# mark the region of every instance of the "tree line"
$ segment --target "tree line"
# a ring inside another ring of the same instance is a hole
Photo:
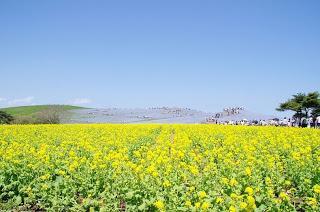
[[[302,126],[303,122],[304,121],[310,119],[315,123],[317,119],[320,115],[320,96],[319,92],[312,92],[308,93],[298,93],[292,96],[293,97],[284,102],[280,104],[278,108],[275,110],[280,111],[293,111],[294,113],[293,118],[297,120],[299,124],[299,126]]]

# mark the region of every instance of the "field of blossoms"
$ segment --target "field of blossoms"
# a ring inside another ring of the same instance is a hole
[[[0,210],[33,211],[184,211],[320,211],[320,130],[310,129],[204,125],[118,125],[104,124],[102,125],[48,125],[0,126]]]

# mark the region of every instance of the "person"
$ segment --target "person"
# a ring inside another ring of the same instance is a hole
[[[288,125],[288,121],[286,117],[284,117],[284,119],[282,121],[282,126],[287,126]]]
[[[287,126],[286,124],[287,127],[291,127],[291,119],[289,118],[287,122]]]
[[[301,121],[301,127],[303,128],[307,127],[307,119],[306,118],[302,118]]]
[[[320,128],[320,117],[319,115],[316,119],[316,124],[317,122],[316,127],[319,128]]]
[[[312,120],[312,118],[308,118],[307,121],[307,128],[311,128]]]

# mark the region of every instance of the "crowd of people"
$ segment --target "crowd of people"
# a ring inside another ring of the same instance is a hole
[[[318,116],[315,120],[312,118],[302,118],[299,122],[299,120],[294,118],[290,118],[276,119],[278,118],[267,120],[249,120],[245,119],[239,120],[225,120],[213,119],[207,120],[207,122],[215,124],[230,125],[236,125],[257,126],[275,126],[296,127],[316,128],[320,128],[320,116]]]
[[[232,119],[233,115],[235,115],[240,114],[243,110],[244,112],[244,107],[228,107],[230,108],[225,108],[224,107],[223,112],[217,113],[213,116],[209,117],[206,119],[206,123],[218,124],[227,125],[235,125],[258,126],[280,126],[293,127],[316,128],[320,128],[320,116],[316,117],[315,119],[311,117],[309,118],[304,118],[300,119],[294,118],[289,118],[285,117],[282,119],[275,118],[266,120],[261,120],[263,119],[258,120],[236,119]],[[228,117],[227,119],[224,117]]]

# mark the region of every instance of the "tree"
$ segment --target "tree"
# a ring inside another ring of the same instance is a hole
[[[0,111],[0,124],[9,124],[14,120],[13,116],[3,111]]]
[[[290,99],[285,102],[280,104],[279,108],[275,110],[282,111],[287,111],[289,110],[295,112],[294,117],[298,119],[299,123],[303,117],[308,118],[312,117],[314,120],[320,113],[320,94],[317,92],[311,92],[307,94],[303,93],[299,93],[295,95],[292,96],[294,97]]]
[[[295,112],[294,117],[298,119],[300,123],[300,121],[302,118],[304,114],[303,113],[302,102],[303,102],[305,98],[305,94],[301,93],[297,93],[299,94],[293,95],[293,98],[288,100],[285,102],[280,104],[279,108],[278,108],[275,110],[282,111],[287,111],[289,110]]]
[[[307,118],[308,118],[310,114],[312,118],[312,114],[315,114],[316,116],[318,110],[320,109],[320,94],[317,92],[312,92],[307,95],[306,94],[305,101],[303,103],[303,107],[305,111],[306,117]]]
[[[41,124],[59,124],[61,121],[61,110],[58,109],[54,107],[51,107],[47,109],[37,113],[36,118],[36,123]]]
[[[311,114],[314,120],[319,116],[320,116],[320,107],[315,109],[311,112]]]

